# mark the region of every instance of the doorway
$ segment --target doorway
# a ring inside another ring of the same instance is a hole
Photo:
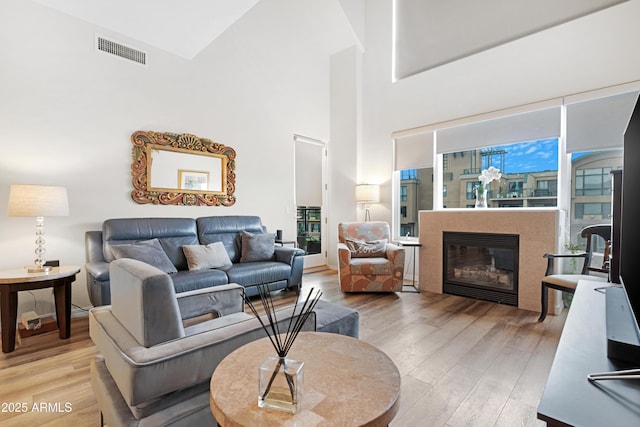
[[[299,135],[294,135],[296,204],[297,208],[296,224],[297,236],[297,246],[305,251],[305,257],[304,268],[313,268],[327,265],[326,247],[326,227],[327,221],[325,209],[326,201],[326,144],[319,140]]]

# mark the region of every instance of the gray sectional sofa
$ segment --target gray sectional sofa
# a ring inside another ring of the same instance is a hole
[[[295,248],[274,246],[272,256],[263,259],[249,255],[245,238],[263,237],[267,231],[259,216],[211,216],[198,218],[122,218],[105,220],[100,231],[87,231],[85,235],[87,286],[90,300],[94,307],[111,304],[109,266],[116,257],[113,252],[119,252],[123,247],[139,244],[158,244],[170,261],[169,270],[177,294],[230,283],[242,284],[248,297],[258,293],[254,285],[268,283],[273,290],[288,288],[298,290],[301,285],[304,251]],[[202,246],[222,241],[231,264],[222,268],[190,269],[182,246]],[[146,255],[156,249],[150,245],[149,249],[141,249]]]
[[[245,311],[244,287],[234,284],[220,285],[177,294],[171,276],[146,263],[124,258],[110,263],[113,291],[112,305],[92,308],[89,313],[89,333],[100,354],[91,366],[91,382],[102,420],[110,427],[127,426],[216,426],[209,404],[209,386],[212,374],[218,363],[239,347],[267,335],[260,322],[270,324],[265,314],[260,321]],[[359,338],[359,315],[356,310],[320,300],[301,330],[328,333],[336,333]],[[283,332],[300,311],[300,307],[288,306],[277,310],[275,317]]]

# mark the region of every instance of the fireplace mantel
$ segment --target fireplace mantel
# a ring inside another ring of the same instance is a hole
[[[544,253],[557,252],[560,221],[564,212],[558,209],[543,209],[501,208],[499,209],[450,209],[435,211],[419,211],[419,217],[421,250],[419,260],[419,281],[421,290],[439,293],[443,292],[442,264],[443,260],[443,231],[519,234],[520,238],[519,263],[519,281],[518,308],[539,312],[541,308],[540,299],[541,287],[540,283],[546,269],[546,261],[543,257]],[[556,301],[550,299],[551,313],[558,310]]]

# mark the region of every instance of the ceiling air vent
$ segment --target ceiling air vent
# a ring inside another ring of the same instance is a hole
[[[96,35],[96,44],[97,50],[118,56],[125,59],[144,65],[146,65],[146,52],[141,51],[107,39],[101,36]]]

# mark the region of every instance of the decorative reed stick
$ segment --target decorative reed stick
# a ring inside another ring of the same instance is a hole
[[[268,323],[265,323],[251,300],[247,297],[244,299],[252,312],[256,317],[270,340],[279,357],[279,361],[261,398],[264,399],[269,392],[272,384],[281,366],[285,363],[285,359],[297,336],[313,310],[323,293],[319,290],[314,293],[315,288],[311,288],[303,303],[300,306],[300,294],[296,299],[291,316],[288,321],[286,332],[282,334],[271,294],[268,289],[268,285],[261,284],[257,286],[261,303],[265,313]],[[286,364],[285,366],[285,375],[293,400],[294,396],[293,380],[290,374],[286,373]]]

